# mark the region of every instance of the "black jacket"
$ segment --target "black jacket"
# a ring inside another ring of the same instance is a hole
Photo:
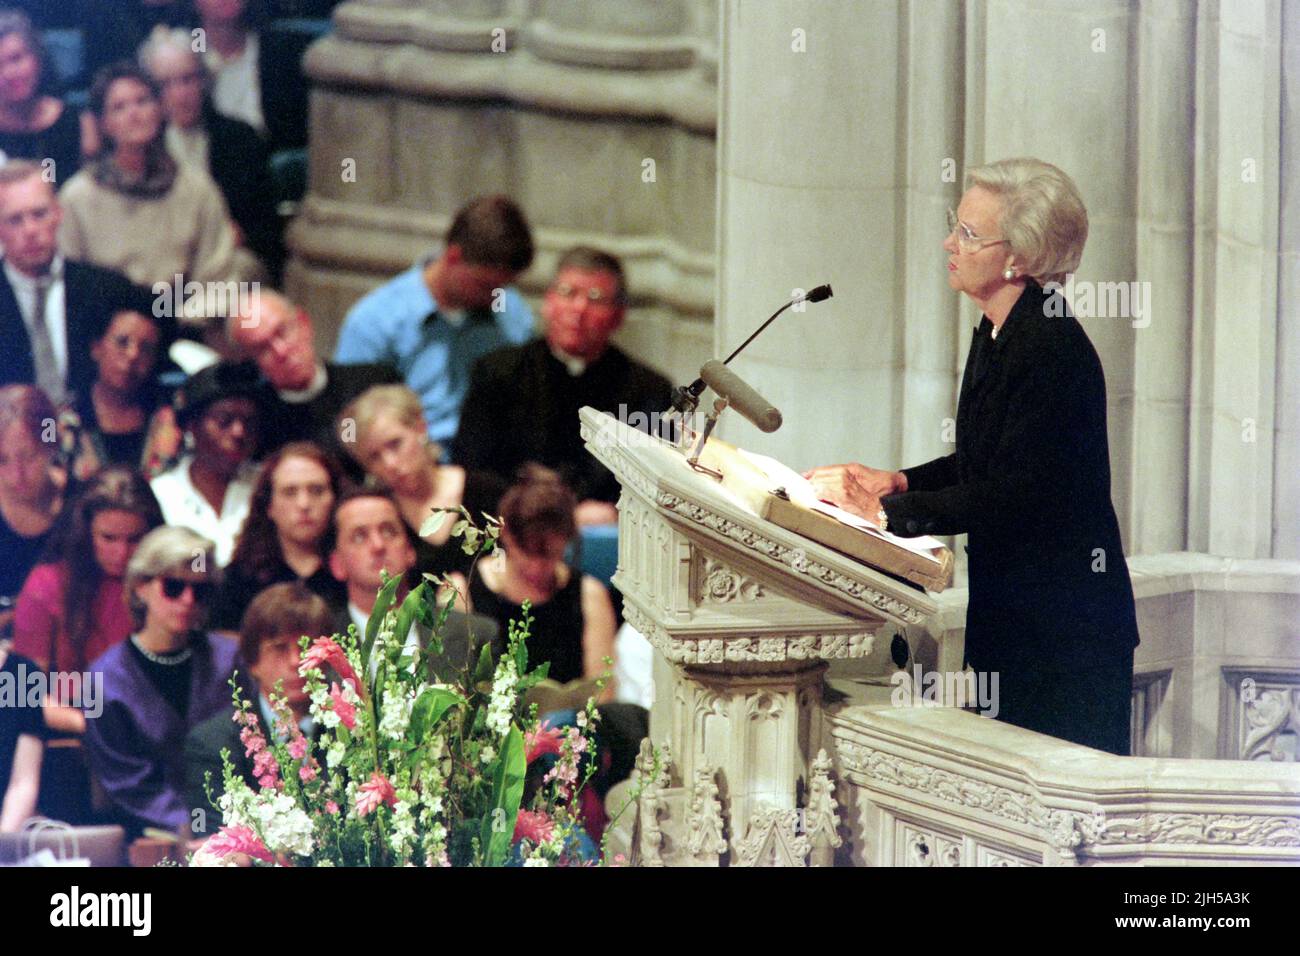
[[[153,296],[149,291],[135,285],[119,273],[86,263],[64,261],[65,310],[68,364],[65,383],[69,393],[86,394],[96,378],[97,370],[90,354],[91,344],[102,336],[116,311],[132,309],[152,316]],[[0,385],[19,383],[35,384],[36,376],[30,339],[13,289],[4,273],[0,269]],[[165,317],[155,320],[161,322],[164,342],[160,351],[164,354],[175,325],[172,319]]]
[[[332,454],[352,480],[359,481],[364,475],[363,470],[346,451],[336,425],[336,418],[350,402],[371,386],[383,384],[401,384],[403,380],[397,370],[385,363],[338,364],[326,361],[327,385],[320,395],[306,403],[292,404],[273,395],[269,408],[264,410],[262,425],[262,446],[265,454],[293,441],[313,441]]]
[[[903,535],[968,533],[969,592],[965,658],[974,668],[991,670],[1029,660],[1055,670],[1087,665],[1101,654],[1126,652],[1138,643],[1133,594],[1111,498],[1104,375],[1096,350],[1061,298],[1030,282],[994,340],[987,317],[974,332],[960,393],[954,454],[905,470],[909,491],[882,499],[891,531]]]
[[[209,171],[226,201],[232,218],[243,233],[247,246],[257,254],[277,281],[283,265],[284,253],[281,221],[276,208],[276,195],[270,169],[270,149],[253,127],[243,121],[220,114],[209,105],[204,110],[204,122],[209,138]]]
[[[500,349],[481,358],[474,364],[453,448],[453,461],[469,469],[480,469],[496,475],[506,486],[512,483],[521,464],[532,461],[558,471],[580,500],[592,499],[616,503],[620,489],[615,477],[588,452],[580,436],[579,409],[587,405],[617,416],[625,412],[635,426],[635,414],[658,415],[670,406],[671,386],[662,375],[637,362],[612,345],[579,376],[573,378],[554,356],[544,338],[523,345]]]

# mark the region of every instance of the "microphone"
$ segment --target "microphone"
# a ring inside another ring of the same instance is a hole
[[[821,302],[833,296],[831,284],[823,284],[812,289],[801,296],[793,298],[782,306],[774,313],[720,364],[726,365],[733,359],[786,310],[801,302]],[[696,407],[700,395],[710,384],[702,376],[689,385],[673,387],[671,395],[671,409],[685,415],[691,414]],[[764,431],[775,430],[780,424],[778,411],[776,425]],[[773,412],[777,411],[769,405]]]
[[[710,387],[733,408],[765,433],[773,432],[781,427],[782,416],[779,410],[766,401],[757,391],[719,361],[711,360],[702,367],[700,375],[703,382]]]

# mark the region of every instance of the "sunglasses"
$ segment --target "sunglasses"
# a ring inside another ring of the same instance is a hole
[[[214,586],[208,582],[196,582],[186,579],[170,577],[161,577],[161,584],[162,592],[168,600],[176,600],[180,598],[187,588],[191,589],[195,603],[204,603],[211,599],[214,592]]]

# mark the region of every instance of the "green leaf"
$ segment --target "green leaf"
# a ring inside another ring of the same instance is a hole
[[[369,672],[371,651],[382,622],[392,604],[401,581],[401,575],[389,579],[379,590],[374,608],[367,622],[362,648],[362,664],[367,674]]]
[[[413,706],[408,732],[408,739],[419,741],[455,706],[465,703],[462,697],[451,690],[440,688],[429,688],[420,694]]]
[[[496,771],[493,778],[491,809],[483,819],[480,840],[481,846],[485,847],[484,866],[502,866],[510,853],[515,824],[522,799],[526,772],[526,765],[523,734],[513,724],[502,745],[502,751],[496,762]]]
[[[422,522],[419,531],[420,538],[427,538],[437,533],[447,518],[447,512],[440,510],[436,510]]]
[[[406,597],[398,611],[396,621],[395,640],[403,647],[414,623],[421,618],[420,610],[428,590],[427,585],[422,580]]]
[[[476,686],[485,682],[490,685],[494,675],[495,666],[492,654],[491,642],[487,642],[482,647],[477,665],[474,672],[471,683]]]

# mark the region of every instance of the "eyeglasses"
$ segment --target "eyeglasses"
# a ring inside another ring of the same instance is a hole
[[[958,247],[961,252],[969,254],[979,251],[986,247],[1009,242],[1005,239],[988,239],[978,236],[959,220],[955,211],[950,208],[946,212],[948,231],[947,236],[956,233]]]
[[[576,295],[591,304],[596,306],[620,304],[623,300],[622,293],[611,297],[602,290],[593,286],[585,289],[569,285],[568,283],[555,283],[549,291],[561,299],[571,299]]]
[[[214,592],[214,586],[209,582],[197,582],[186,579],[165,576],[160,579],[162,592],[165,597],[170,600],[177,600],[181,598],[187,588],[191,590],[195,603],[205,603],[210,600]]]

